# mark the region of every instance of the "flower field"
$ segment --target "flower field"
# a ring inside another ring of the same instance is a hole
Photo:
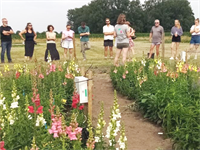
[[[90,150],[95,149],[116,149],[118,143],[118,147],[123,150],[127,148],[124,125],[120,121],[121,116],[120,113],[116,93],[115,96],[114,104],[111,110],[110,121],[108,125],[106,136],[104,136],[103,131],[106,123],[104,120],[104,108],[102,103],[102,105],[98,120],[96,127],[93,127],[90,118],[83,113],[84,105],[80,104],[79,94],[76,93],[74,85],[74,77],[79,75],[80,68],[72,61],[63,63],[59,62],[54,63],[50,62],[44,65],[36,63],[33,67],[26,64],[15,64],[13,68],[8,65],[4,65],[4,68],[0,72],[0,150],[36,150],[40,149],[45,150],[72,150],[82,150],[86,149]],[[120,134],[119,140],[115,138],[118,134]],[[107,138],[109,143],[107,145],[105,138]]]
[[[125,66],[113,67],[110,74],[112,81],[114,87],[124,95],[128,96],[128,98],[136,101],[136,105],[138,109],[142,111],[144,117],[158,124],[162,125],[163,129],[165,130],[166,136],[171,138],[174,144],[173,147],[175,149],[187,150],[189,149],[193,150],[200,149],[200,81],[200,67],[195,66],[197,65],[187,64],[180,62],[175,63],[169,62],[165,63],[160,60],[147,60],[144,59],[140,60],[134,60],[126,64]]]

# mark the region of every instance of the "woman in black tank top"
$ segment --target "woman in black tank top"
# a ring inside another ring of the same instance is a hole
[[[25,43],[25,59],[31,60],[30,59],[32,58],[34,50],[35,40],[37,36],[32,27],[32,24],[31,23],[27,23],[27,25],[25,29],[26,30],[24,30],[21,32],[19,34],[23,41],[24,39]],[[25,34],[25,40],[24,37],[21,35]]]

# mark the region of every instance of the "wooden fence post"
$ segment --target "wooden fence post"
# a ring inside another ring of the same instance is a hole
[[[76,60],[77,59],[76,56],[76,49],[75,40],[75,36],[73,39],[74,52],[74,59]]]
[[[162,38],[162,57],[164,60],[165,54],[165,33],[163,33]]]
[[[88,114],[91,118],[91,122],[92,120],[92,98],[93,100],[92,95],[93,95],[92,92],[93,83],[92,78],[92,71],[89,71],[89,74],[88,79],[89,77],[88,86]]]

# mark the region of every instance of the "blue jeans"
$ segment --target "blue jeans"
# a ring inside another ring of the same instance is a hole
[[[6,41],[8,42],[1,42],[2,49],[1,54],[1,62],[4,63],[4,58],[5,52],[7,49],[7,54],[8,62],[12,62],[11,55],[10,54],[12,43],[11,41]]]

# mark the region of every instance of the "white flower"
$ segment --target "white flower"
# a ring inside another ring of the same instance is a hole
[[[19,95],[17,95],[16,100],[19,100],[20,99]]]
[[[28,119],[31,120],[32,118],[32,116],[30,115],[28,115]]]
[[[3,110],[6,110],[6,104],[3,104]]]
[[[14,120],[11,119],[10,121],[10,125],[14,124]]]
[[[44,118],[43,119],[43,114],[39,115],[38,114],[36,122],[36,126],[40,126],[40,123],[43,127],[44,126],[46,122]]]
[[[95,142],[97,142],[98,143],[100,139],[98,138],[100,137],[95,137]]]
[[[4,101],[2,100],[0,100],[0,106],[3,105]]]
[[[18,108],[19,106],[18,107],[18,102],[15,102],[11,103],[10,109],[11,108]]]

